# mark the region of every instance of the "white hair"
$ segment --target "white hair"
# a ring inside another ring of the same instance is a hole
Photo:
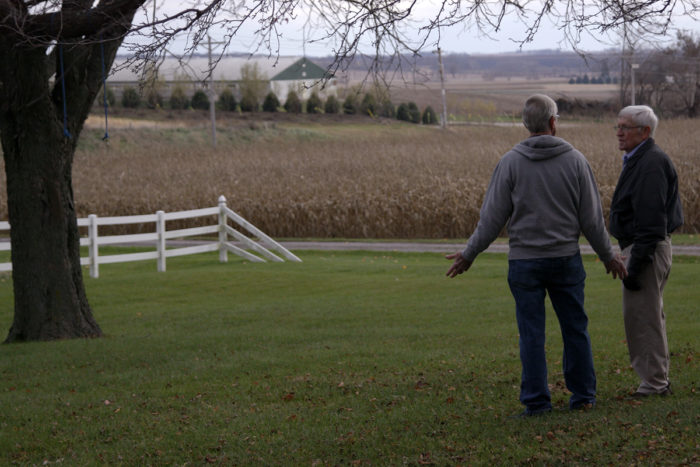
[[[644,105],[636,105],[632,106],[627,106],[620,110],[618,117],[629,119],[636,125],[647,127],[651,128],[650,136],[653,137],[658,123],[658,118],[651,107]]]

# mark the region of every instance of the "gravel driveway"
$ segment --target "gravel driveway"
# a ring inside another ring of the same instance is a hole
[[[355,241],[349,242],[317,241],[301,242],[289,241],[287,242],[280,242],[283,246],[291,251],[300,250],[342,250],[373,251],[420,252],[451,253],[464,249],[466,243],[440,243],[418,242],[392,242],[388,241],[374,242],[365,242]],[[674,256],[700,256],[700,245],[673,245],[673,252]],[[494,243],[485,251],[495,253],[508,253],[508,244]],[[581,253],[586,254],[592,254],[594,250],[588,245],[581,245]],[[614,250],[619,251],[616,245]]]

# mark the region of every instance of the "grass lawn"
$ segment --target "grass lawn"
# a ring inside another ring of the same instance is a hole
[[[572,413],[562,409],[534,419],[509,419],[523,409],[517,401],[520,375],[514,307],[506,281],[506,255],[482,254],[467,274],[451,280],[443,276],[450,263],[437,254],[422,254],[302,251],[303,263],[253,264],[233,258],[221,265],[214,254],[169,259],[167,273],[157,273],[154,261],[101,266],[99,279],[86,278],[88,295],[105,338],[0,346],[0,464],[129,465],[200,465],[206,463],[276,465],[402,464],[469,465],[569,464],[574,465],[694,464],[700,462],[699,340],[700,258],[676,258],[665,296],[674,396],[633,402],[624,397],[636,388],[636,377],[629,368],[621,315],[620,282],[613,282],[591,255],[584,258],[588,274],[587,303],[598,379],[599,403],[593,411]],[[568,398],[561,371],[561,341],[554,313],[549,310],[547,346],[554,406],[563,409]],[[0,328],[8,330],[12,319],[12,286],[8,275],[0,276]]]

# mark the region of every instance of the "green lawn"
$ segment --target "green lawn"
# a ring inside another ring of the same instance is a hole
[[[517,401],[520,369],[513,305],[506,281],[506,255],[483,254],[468,273],[452,280],[443,276],[450,263],[438,254],[388,254],[364,252],[298,252],[304,263],[252,264],[233,258],[226,264],[218,264],[216,253],[169,259],[166,273],[156,273],[155,261],[100,266],[100,279],[86,278],[88,295],[105,338],[0,346],[0,464],[127,465],[200,465],[206,463],[276,465],[402,464],[471,465],[565,464],[570,465],[694,464],[700,462],[700,418],[697,305],[700,301],[700,258],[676,258],[665,296],[675,395],[632,402],[624,396],[635,389],[636,377],[629,368],[621,316],[620,284],[604,274],[603,266],[587,255],[587,303],[598,378],[599,399],[596,409],[578,414],[560,410],[542,418],[509,419],[523,409]],[[552,311],[548,323],[548,358],[554,404],[563,409],[568,398],[561,371],[561,340]],[[12,294],[9,276],[0,276],[0,329],[8,330],[12,319]]]

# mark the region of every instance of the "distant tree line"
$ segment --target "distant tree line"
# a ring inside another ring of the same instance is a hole
[[[385,88],[377,88],[370,92],[366,92],[360,99],[361,91],[358,87],[345,90],[345,96],[342,100],[331,94],[325,100],[314,90],[306,100],[301,99],[299,93],[293,89],[288,91],[283,103],[280,98],[270,87],[269,77],[260,72],[257,62],[242,65],[236,92],[229,86],[219,93],[215,102],[216,109],[225,112],[257,112],[261,111],[270,113],[285,112],[292,114],[355,114],[394,119],[413,123],[434,124],[439,123],[433,109],[429,105],[421,111],[414,102],[401,103],[395,106]],[[172,89],[168,101],[161,95],[165,84],[153,78],[147,79],[140,93],[136,87],[127,87],[122,90],[120,105],[125,108],[134,108],[145,107],[151,109],[168,108],[172,110],[184,110],[189,109],[208,110],[210,105],[210,98],[204,90],[199,89],[189,98],[184,84],[179,83]],[[117,102],[113,91],[107,85],[106,94],[107,105],[114,107]],[[101,93],[97,100],[97,105],[104,105],[105,96]],[[148,76],[156,76],[154,72]]]
[[[588,74],[584,74],[583,76],[574,76],[569,79],[569,84],[618,84],[618,77],[611,77],[610,75],[604,76],[593,77],[589,78]]]
[[[231,88],[227,88],[220,92],[215,102],[216,109],[225,112],[286,112],[292,114],[306,113],[311,114],[355,114],[394,119],[407,122],[433,125],[439,123],[436,113],[431,106],[427,106],[421,111],[415,102],[402,102],[397,106],[386,96],[376,97],[374,93],[368,92],[360,99],[358,92],[351,90],[342,101],[334,95],[329,95],[324,101],[315,90],[304,102],[296,91],[290,89],[283,104],[274,91],[267,92],[262,101],[256,97],[254,93],[246,91],[243,85],[242,95],[238,99]],[[135,87],[125,87],[122,93],[120,104],[123,108],[147,108],[151,109],[166,108],[173,110],[184,110],[188,109],[209,110],[210,100],[205,90],[196,90],[190,99],[181,85],[177,85],[172,91],[167,101],[157,92],[147,92],[144,97]],[[117,104],[114,92],[107,87],[107,105],[112,108]],[[100,95],[97,104],[103,105],[105,95]]]
[[[530,52],[485,54],[443,53],[444,74],[446,79],[454,78],[460,75],[470,74],[490,78],[520,76],[566,76],[587,73],[600,73],[603,62],[608,62],[613,70],[620,66],[620,51],[611,51],[593,52],[587,55],[587,60],[577,53],[558,50],[540,50]],[[429,53],[402,57],[403,61],[415,67],[416,73],[405,73],[404,80],[419,82],[439,79],[439,64],[436,54]],[[331,63],[331,57],[315,57],[313,61],[324,68]],[[363,61],[355,61],[347,69],[357,71],[365,71]],[[387,57],[387,68],[396,58]]]
[[[700,116],[700,37],[690,33],[680,32],[674,45],[645,55],[635,53],[635,61],[638,67],[635,71],[635,87],[627,86],[627,95],[635,94],[635,102],[651,106],[664,115],[669,116],[682,116],[693,118]]]

